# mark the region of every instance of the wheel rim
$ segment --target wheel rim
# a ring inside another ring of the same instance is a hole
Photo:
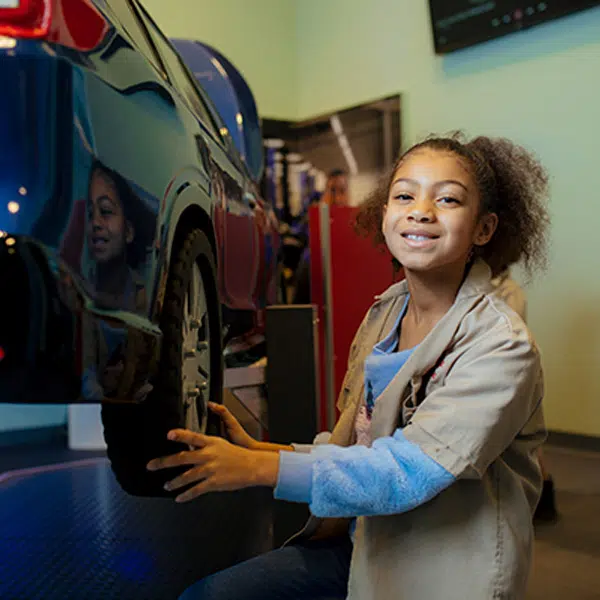
[[[182,385],[185,419],[185,427],[193,431],[205,433],[207,426],[207,404],[210,393],[210,328],[207,297],[200,266],[193,264],[189,287],[185,296],[182,332],[183,336],[182,353]]]

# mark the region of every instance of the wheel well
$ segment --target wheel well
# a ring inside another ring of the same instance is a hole
[[[181,215],[177,224],[173,241],[173,247],[176,247],[181,240],[185,237],[190,230],[197,228],[201,229],[208,237],[213,253],[215,264],[218,264],[219,261],[213,223],[209,215],[200,207],[196,205],[191,205],[185,209]]]

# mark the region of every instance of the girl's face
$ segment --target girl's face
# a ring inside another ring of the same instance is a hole
[[[382,226],[387,245],[393,255],[407,271],[422,272],[452,267],[464,268],[474,245],[483,245],[491,239],[497,224],[497,216],[493,214],[480,215],[480,197],[475,180],[463,160],[451,153],[424,148],[408,155],[394,173]]]
[[[98,263],[106,263],[125,254],[127,244],[133,242],[133,229],[130,223],[126,220],[116,187],[110,178],[97,169],[92,176],[90,184],[90,196],[88,204],[87,237],[91,255]]]

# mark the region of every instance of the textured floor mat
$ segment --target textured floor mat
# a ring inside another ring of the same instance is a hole
[[[268,489],[252,489],[236,493],[208,496],[186,505],[179,505],[168,499],[133,498],[125,494],[117,484],[106,459],[94,459],[71,464],[68,468],[49,467],[0,476],[0,599],[5,600],[167,600],[174,599],[189,585],[205,575],[265,551],[270,548],[272,496]]]

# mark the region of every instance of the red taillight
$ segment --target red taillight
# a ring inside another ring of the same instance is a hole
[[[48,0],[0,0],[0,35],[11,37],[42,38],[46,36],[50,30],[52,1]]]
[[[108,29],[108,25],[102,14],[95,7],[90,0],[0,0],[0,36],[41,39],[85,52],[96,48],[104,37]]]

